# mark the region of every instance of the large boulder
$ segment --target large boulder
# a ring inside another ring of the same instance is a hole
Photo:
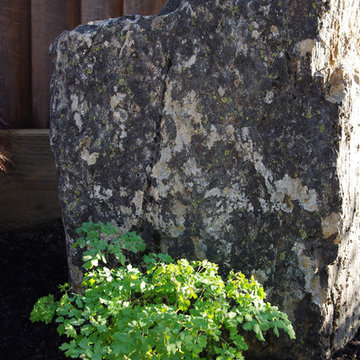
[[[82,279],[80,254],[70,247],[76,239],[75,229],[85,221],[112,221],[123,231],[138,230],[150,245],[177,256],[208,259],[220,264],[222,271],[232,268],[254,276],[264,284],[271,301],[286,311],[294,322],[297,333],[297,342],[270,342],[253,353],[252,357],[284,359],[325,359],[354,335],[359,324],[360,277],[359,236],[359,74],[356,65],[359,60],[359,2],[348,0],[226,0],[172,1],[159,16],[129,16],[81,26],[70,32],[64,32],[52,45],[54,68],[51,86],[51,145],[56,161],[59,183],[59,195],[68,245],[70,275],[73,286],[78,290]]]

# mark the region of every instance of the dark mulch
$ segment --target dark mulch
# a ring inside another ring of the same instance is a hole
[[[66,359],[64,355],[58,348],[63,341],[56,333],[56,325],[47,325],[40,323],[32,324],[29,320],[29,315],[36,300],[40,297],[52,293],[58,293],[57,285],[67,282],[67,270],[64,235],[61,220],[41,226],[34,230],[0,233],[0,360],[62,360]],[[360,359],[360,330],[353,340],[333,357],[333,360]]]
[[[35,302],[38,298],[58,291],[57,285],[67,282],[67,268],[64,232],[61,221],[59,220],[33,230],[15,232],[0,233],[0,340],[0,360],[38,360],[42,359],[61,360],[66,359],[62,351],[58,349],[62,342],[56,332],[56,326],[46,325],[42,323],[32,324],[29,320],[29,315]]]

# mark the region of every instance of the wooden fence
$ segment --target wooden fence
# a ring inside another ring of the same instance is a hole
[[[120,16],[124,14],[157,14],[167,0],[0,0],[0,107],[4,115],[4,119],[10,124],[11,128],[48,128],[49,122],[49,83],[51,68],[48,52],[49,45],[62,31],[72,29],[76,26],[90,21]]]
[[[48,129],[49,123],[49,88],[51,65],[48,50],[50,44],[63,30],[70,30],[78,25],[91,21],[120,16],[124,14],[142,14],[146,15],[157,14],[167,0],[0,0],[0,120],[5,119],[10,125],[10,130],[2,130],[0,121],[0,153],[1,145],[5,145],[8,157],[13,161],[7,167],[7,174],[0,171],[0,231],[33,226],[62,216],[57,200],[57,183],[54,163],[49,145]]]

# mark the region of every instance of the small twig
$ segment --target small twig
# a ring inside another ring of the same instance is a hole
[[[0,171],[3,171],[6,175],[6,163],[11,163],[12,165],[12,162],[6,154],[5,148],[5,144],[2,143],[0,139]],[[4,113],[2,109],[0,107],[0,129],[6,129],[9,127],[9,123],[4,119]]]

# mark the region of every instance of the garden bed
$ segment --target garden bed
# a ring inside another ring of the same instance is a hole
[[[0,269],[0,338],[0,352],[2,360],[40,360],[44,359],[59,360],[67,359],[58,348],[63,340],[56,334],[56,325],[46,325],[42,323],[32,324],[29,320],[29,315],[36,300],[40,297],[48,294],[57,292],[57,285],[67,281],[67,269],[64,234],[62,222],[58,220],[34,229],[15,232],[6,232],[0,233],[0,252],[1,256]],[[353,340],[348,343],[346,347],[337,353],[332,360],[360,359],[360,330]]]

